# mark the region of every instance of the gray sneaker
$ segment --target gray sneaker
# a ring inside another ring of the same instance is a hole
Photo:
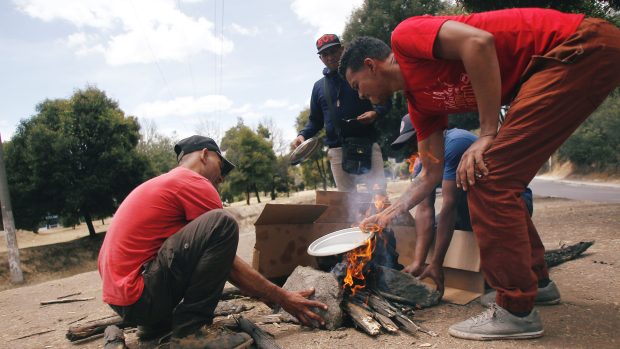
[[[550,281],[547,286],[538,289],[537,295],[535,299],[535,305],[555,305],[560,303],[561,298],[559,290],[555,283],[552,281]],[[496,291],[492,291],[480,297],[480,304],[486,307],[490,307],[490,305],[495,303],[496,295]]]
[[[537,310],[533,309],[529,315],[525,317],[517,317],[496,304],[492,304],[490,308],[486,310],[482,313],[467,320],[451,326],[448,331],[450,335],[458,338],[476,340],[524,339],[537,338],[542,336],[544,332],[541,320]]]

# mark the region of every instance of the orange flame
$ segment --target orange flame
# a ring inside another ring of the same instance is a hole
[[[407,159],[405,159],[405,162],[409,163],[409,173],[413,173],[416,161],[419,158],[424,157],[434,163],[438,163],[441,161],[440,160],[428,152],[424,152],[420,153],[414,153]]]
[[[419,156],[418,153],[413,153],[409,158],[405,160],[408,164],[409,162],[409,167],[408,169],[409,173],[413,173],[415,164],[416,161]]]
[[[347,272],[344,281],[343,289],[350,288],[354,296],[357,290],[365,288],[365,283],[364,268],[371,259],[375,244],[375,237],[367,240],[364,245],[357,248],[347,253],[346,257],[347,265]]]
[[[377,236],[382,233],[382,229],[378,224],[370,223],[361,227],[364,232],[370,234],[375,233],[373,237],[365,241],[363,245],[347,253],[345,257],[347,268],[346,275],[344,279],[343,289],[350,288],[352,294],[355,295],[356,291],[365,288],[366,284],[364,272],[364,268],[367,264],[372,259],[372,255],[375,249]],[[372,206],[369,207],[365,215],[368,215],[381,212],[389,203],[387,196],[380,193],[376,193],[373,201],[376,212],[371,212]],[[374,188],[377,192],[381,189],[378,185]]]

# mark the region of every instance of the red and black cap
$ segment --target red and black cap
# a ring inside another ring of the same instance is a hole
[[[338,45],[340,46],[341,44],[340,40],[338,36],[334,34],[323,34],[316,42],[317,53],[319,53],[319,54],[326,49],[330,47],[332,47]]]

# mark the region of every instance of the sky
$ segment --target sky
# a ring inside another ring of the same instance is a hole
[[[19,122],[36,114],[36,105],[47,99],[68,98],[78,89],[94,86],[106,92],[107,96],[117,101],[126,115],[136,116],[143,125],[155,125],[159,133],[180,138],[190,136],[200,130],[209,130],[219,137],[241,117],[246,125],[254,127],[260,122],[270,119],[280,130],[285,140],[290,141],[296,136],[295,120],[301,110],[308,106],[313,83],[320,78],[323,65],[316,54],[315,41],[323,33],[341,34],[352,11],[362,5],[363,0],[267,0],[259,1],[237,0],[0,0],[0,134],[4,142],[12,137]]]

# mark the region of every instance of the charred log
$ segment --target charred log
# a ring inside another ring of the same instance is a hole
[[[567,246],[562,246],[561,248],[553,250],[547,250],[544,255],[545,262],[547,263],[547,267],[551,267],[556,266],[567,261],[577,258],[591,246],[593,245],[595,241],[583,241],[576,244]]]

